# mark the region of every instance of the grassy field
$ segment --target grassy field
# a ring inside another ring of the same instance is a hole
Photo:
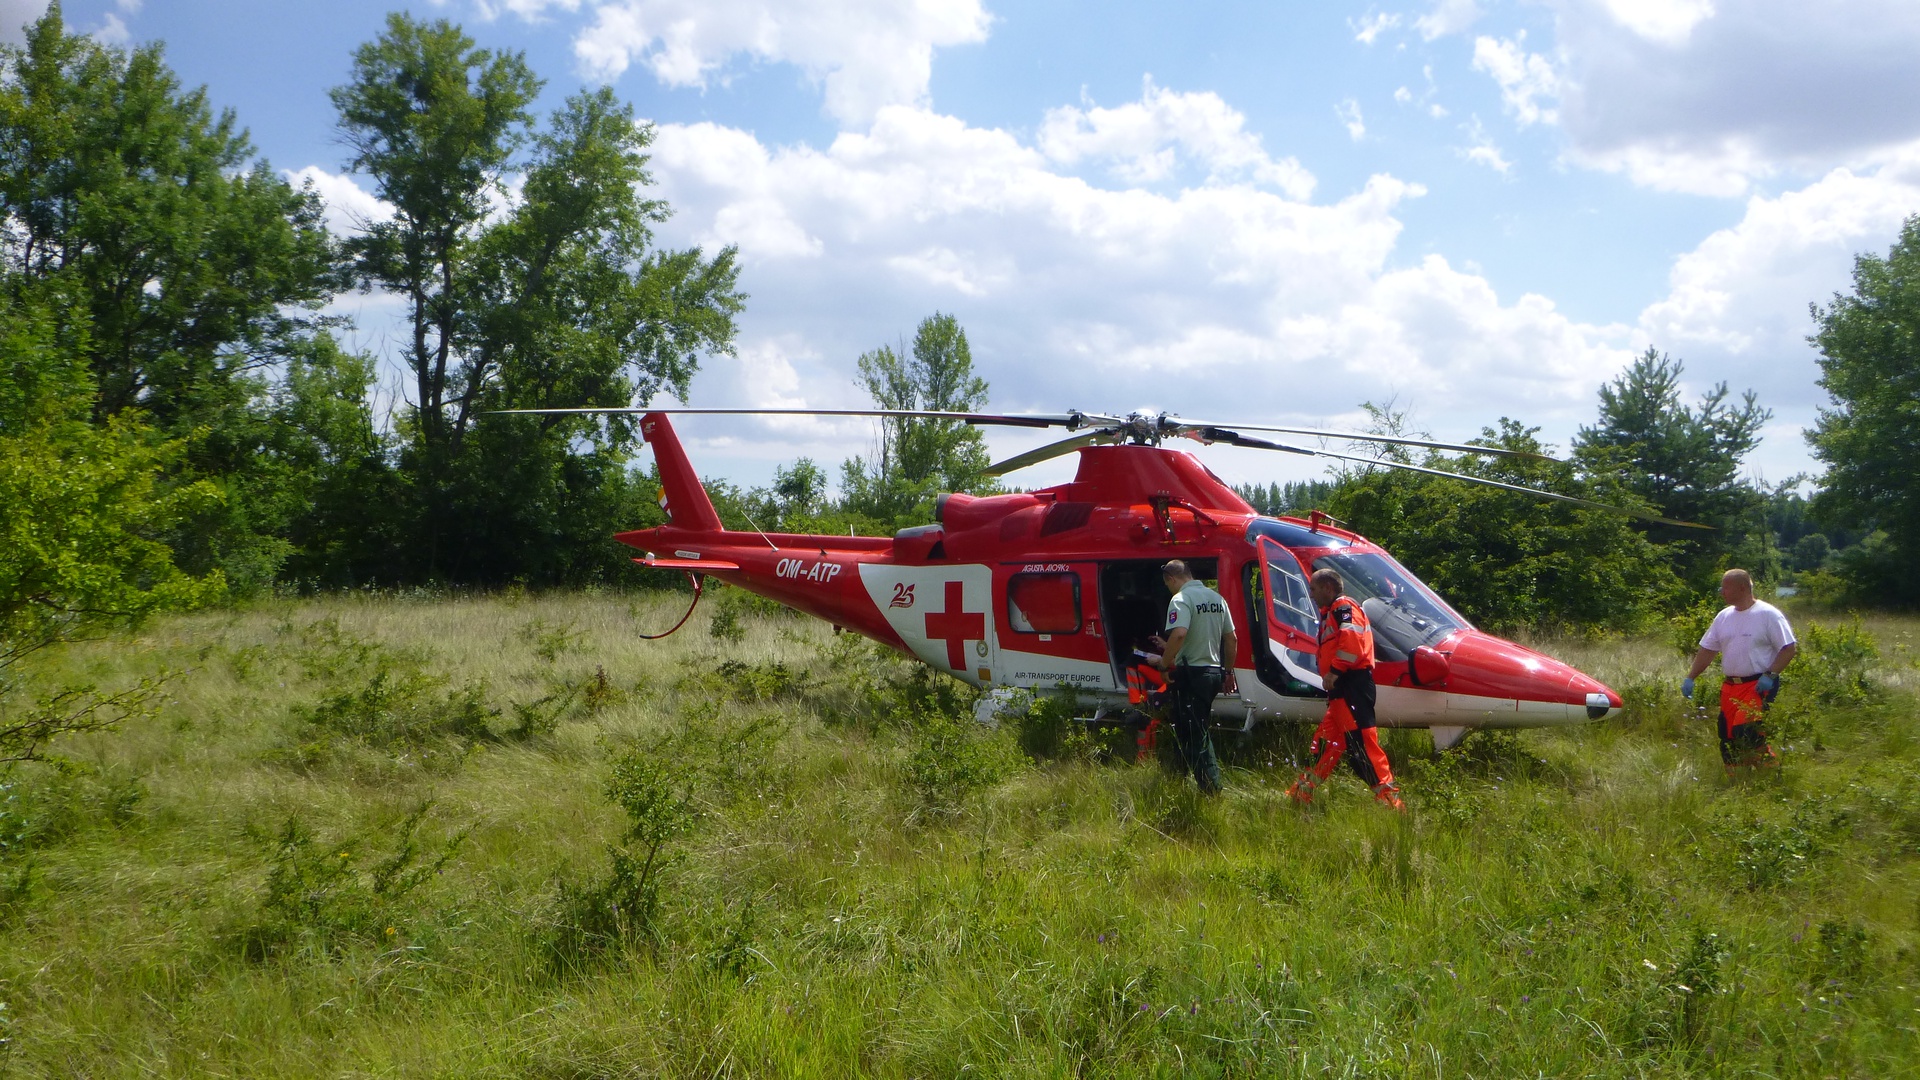
[[[173,671],[154,716],[60,746],[66,765],[16,769],[0,802],[0,1071],[22,1076],[362,1076],[585,1077],[713,1075],[1894,1076],[1920,1071],[1920,740],[1913,621],[1828,618],[1780,701],[1777,773],[1726,780],[1707,724],[1678,700],[1679,654],[1663,640],[1536,642],[1628,693],[1626,717],[1567,732],[1475,737],[1438,759],[1423,731],[1388,738],[1413,812],[1390,815],[1345,776],[1308,812],[1283,799],[1306,732],[1284,727],[1225,744],[1229,792],[1207,802],[1166,770],[1110,761],[1053,708],[990,732],[949,716],[966,697],[817,623],[746,610],[731,642],[710,635],[707,610],[665,642],[635,639],[679,617],[674,596],[332,598],[173,619],[57,659],[74,675],[109,683]]]

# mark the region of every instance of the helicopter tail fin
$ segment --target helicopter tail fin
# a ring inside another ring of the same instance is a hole
[[[644,439],[653,448],[662,486],[661,503],[673,527],[697,531],[723,531],[724,527],[688,459],[666,415],[662,413],[646,413],[642,419],[641,428]]]

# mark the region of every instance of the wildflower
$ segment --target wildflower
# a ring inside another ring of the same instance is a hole
[[[385,932],[387,936],[395,936],[397,932],[395,927],[391,926],[387,927]]]

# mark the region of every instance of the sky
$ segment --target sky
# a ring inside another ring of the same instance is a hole
[[[583,86],[609,84],[654,126],[651,194],[675,208],[657,238],[668,247],[739,247],[746,302],[734,355],[708,358],[692,387],[693,406],[863,407],[856,357],[904,338],[936,310],[959,318],[997,410],[1165,411],[1217,421],[1349,428],[1364,423],[1363,402],[1394,403],[1422,430],[1452,441],[1513,416],[1561,450],[1596,413],[1598,389],[1650,346],[1684,361],[1689,398],[1723,382],[1774,411],[1749,470],[1773,483],[1819,469],[1800,435],[1822,404],[1809,307],[1849,288],[1856,254],[1886,251],[1920,196],[1920,5],[1908,0],[1408,0],[1403,3],[995,0],[420,0],[414,15],[458,21],[484,48],[519,51],[546,80],[543,113]],[[378,35],[391,5],[357,0],[69,0],[69,23],[117,44],[160,42],[180,79],[236,113],[266,161],[324,195],[340,228],[381,212],[369,178],[349,174],[326,91],[346,80],[353,47]],[[873,445],[870,422],[700,418],[678,424],[700,471],[751,486],[802,454],[830,466]],[[1229,481],[1309,479],[1316,461],[1215,447],[1205,460]],[[357,346],[394,356],[396,304],[381,296],[350,296]],[[4,33],[45,9],[45,0],[0,0]],[[1066,479],[1071,458],[1009,477],[1024,487]],[[993,431],[992,450],[1011,455],[1048,437]]]

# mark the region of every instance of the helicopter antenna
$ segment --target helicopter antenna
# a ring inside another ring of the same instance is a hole
[[[750,512],[742,505],[741,511],[755,531],[759,534],[764,541],[768,543],[769,547],[776,552],[780,550],[777,546],[757,524]]]

